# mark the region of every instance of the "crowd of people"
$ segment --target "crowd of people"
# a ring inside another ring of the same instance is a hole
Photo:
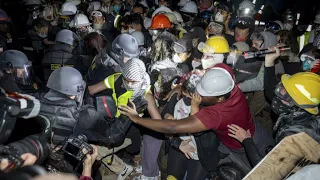
[[[263,22],[261,18],[265,10],[270,10],[272,5],[255,6],[255,1],[245,0],[236,6],[229,0],[220,0],[215,2],[211,0],[182,0],[178,1],[164,0],[105,0],[93,1],[67,0],[63,2],[46,2],[39,0],[26,0],[24,5],[30,14],[24,29],[17,29],[4,9],[0,9],[0,87],[6,91],[32,95],[40,101],[41,106],[39,114],[49,119],[51,132],[49,141],[53,148],[69,136],[84,135],[93,148],[93,153],[87,153],[80,172],[74,172],[65,164],[49,168],[62,173],[73,173],[81,179],[101,179],[99,166],[105,166],[118,175],[117,180],[124,180],[134,171],[141,174],[133,179],[147,180],[166,179],[203,180],[207,179],[226,180],[241,180],[271,150],[285,137],[300,132],[305,132],[320,143],[319,114],[320,92],[320,12],[312,19],[312,23],[305,25],[299,22],[301,14],[290,9],[275,14],[278,18]],[[142,157],[141,166],[135,167],[134,159],[140,153]],[[24,31],[24,42],[16,36],[17,31]],[[32,154],[23,154],[23,159],[34,158]],[[1,160],[1,170],[9,165]],[[259,118],[263,112],[267,112],[267,118]],[[266,128],[266,123],[271,123],[273,128]]]

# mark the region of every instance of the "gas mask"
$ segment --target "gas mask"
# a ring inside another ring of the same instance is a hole
[[[281,99],[279,97],[275,96],[272,101],[271,106],[273,111],[278,115],[285,113],[285,114],[289,114],[291,111],[291,110],[290,106],[287,105],[283,103]]]
[[[271,106],[273,111],[277,114],[279,115],[284,113],[287,114],[288,114],[295,110],[295,108],[294,108],[296,105],[294,101],[287,92],[282,83],[279,83],[276,87],[275,91],[275,95],[273,99],[272,100]]]
[[[222,54],[206,54],[202,57],[201,62],[203,69],[207,69],[212,67],[216,65],[217,64],[222,63],[224,59],[224,55]]]
[[[310,71],[314,64],[316,64],[318,61],[312,56],[310,56],[306,54],[302,54],[300,57],[300,58],[302,62],[302,67],[303,71]]]

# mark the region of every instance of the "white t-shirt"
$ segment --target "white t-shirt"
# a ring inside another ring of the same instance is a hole
[[[180,99],[175,106],[174,111],[174,118],[178,120],[188,117],[189,117],[191,110],[191,106],[187,106],[184,102],[183,99]],[[188,134],[184,136],[180,136],[180,139],[185,140],[192,139],[190,140],[193,140],[188,143],[196,149],[197,149],[197,147],[194,136]],[[199,160],[199,158],[196,150],[195,152],[191,152],[191,158],[194,160]]]

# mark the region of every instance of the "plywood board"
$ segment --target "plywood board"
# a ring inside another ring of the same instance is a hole
[[[319,162],[320,156],[320,144],[318,143],[308,135],[305,133],[299,133],[285,138],[270,152],[264,158],[257,166],[252,169],[244,179],[247,180],[281,180],[285,178],[295,167],[303,158],[307,159],[314,162]]]

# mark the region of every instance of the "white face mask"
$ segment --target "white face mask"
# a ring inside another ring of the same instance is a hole
[[[128,30],[121,30],[121,34],[128,33]]]
[[[41,33],[37,33],[37,35],[41,38],[47,38],[48,36],[48,34]]]
[[[224,59],[224,55],[222,54],[214,54],[210,56],[212,57],[210,58],[204,58],[206,59],[202,58],[201,61],[201,62],[203,69],[207,69],[212,67],[216,65],[217,64],[222,63]]]
[[[173,59],[174,62],[177,63],[182,63],[183,62],[182,59],[177,55],[179,54],[174,54]]]
[[[129,28],[128,33],[129,31],[129,35],[130,34],[135,31],[135,29]]]
[[[101,30],[103,26],[103,24],[93,24],[93,28],[96,30]]]
[[[292,30],[293,26],[292,24],[288,23],[284,23],[284,29],[286,30],[290,30],[288,31]]]
[[[222,22],[223,24],[224,20],[224,16],[219,12],[217,12],[217,14],[215,16],[215,21],[218,22]]]

